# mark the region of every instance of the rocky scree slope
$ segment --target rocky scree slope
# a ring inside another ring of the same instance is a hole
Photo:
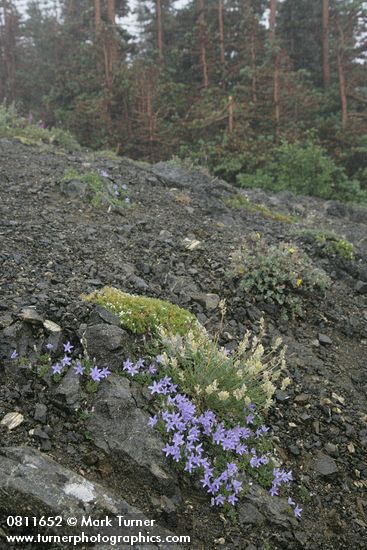
[[[191,549],[321,548],[326,549],[365,548],[367,468],[366,458],[367,440],[366,392],[367,384],[367,267],[367,212],[360,208],[285,193],[274,195],[252,190],[246,193],[250,200],[268,205],[269,209],[297,215],[297,222],[289,225],[264,216],[259,212],[228,207],[228,201],[239,192],[229,184],[167,162],[150,166],[125,159],[113,160],[87,151],[74,153],[48,147],[41,148],[3,139],[0,143],[0,419],[10,412],[20,412],[25,419],[14,431],[0,425],[0,513],[32,510],[53,515],[64,510],[104,514],[119,510],[156,518],[163,529],[192,536]],[[128,292],[165,299],[191,310],[213,335],[220,325],[219,298],[227,298],[227,312],[220,342],[232,349],[248,328],[256,332],[258,319],[265,317],[269,338],[280,335],[288,346],[287,367],[293,383],[286,391],[277,391],[275,404],[266,420],[272,430],[278,458],[296,475],[295,492],[305,511],[299,523],[289,515],[282,499],[271,498],[255,483],[239,507],[236,522],[232,523],[216,509],[209,508],[207,494],[178,474],[162,454],[160,438],[146,427],[150,396],[138,385],[114,374],[94,395],[82,400],[75,379],[65,376],[57,387],[35,377],[25,369],[15,369],[9,357],[13,349],[33,360],[48,340],[58,348],[68,339],[82,352],[81,335],[87,352],[117,371],[118,364],[139,341],[118,326],[116,318],[80,299],[80,295],[108,284]],[[270,243],[294,240],[330,275],[331,282],[322,300],[309,300],[305,317],[292,321],[282,320],[276,307],[257,303],[226,276],[230,257],[248,235],[259,232]],[[64,184],[63,177],[66,169],[104,171],[111,180],[125,186],[131,205],[93,207],[86,197],[85,186]],[[357,257],[353,261],[331,256],[320,257],[314,240],[300,233],[300,229],[330,229],[354,243]],[[68,484],[87,487],[94,498],[90,501],[64,492]],[[1,525],[0,541],[7,529]]]

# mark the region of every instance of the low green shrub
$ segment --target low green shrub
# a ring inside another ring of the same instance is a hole
[[[26,118],[20,117],[14,104],[7,106],[4,101],[0,106],[0,136],[19,140],[22,143],[28,145],[44,143],[58,145],[64,148],[72,150],[80,149],[80,145],[70,132],[57,128],[53,128],[47,129],[28,122]]]
[[[263,344],[265,333],[264,323],[262,319],[259,333],[256,337],[247,331],[242,341],[235,352],[231,353],[224,349],[219,347],[216,340],[211,340],[204,330],[197,335],[191,331],[182,337],[163,330],[159,332],[161,345],[164,350],[163,359],[167,372],[175,383],[179,385],[184,393],[190,397],[200,410],[208,409],[214,411],[220,418],[238,422],[243,419],[243,405],[253,403],[260,412],[270,407],[275,389],[275,384],[285,366],[285,349],[280,338],[276,340],[270,350],[266,353]]]
[[[238,280],[243,291],[250,294],[255,301],[276,304],[281,307],[282,316],[286,318],[299,316],[303,314],[302,299],[308,292],[326,288],[330,281],[324,271],[314,267],[310,259],[293,244],[287,243],[281,243],[277,245],[269,245],[261,236],[256,235],[232,257],[232,269],[229,275]]]
[[[354,245],[347,240],[338,236],[335,232],[326,230],[316,229],[302,229],[294,231],[294,235],[299,236],[302,238],[307,237],[307,241],[310,242],[309,239],[313,242],[317,244],[317,251],[319,256],[332,256],[336,257],[338,256],[347,260],[355,260],[355,250]]]
[[[336,165],[334,161],[323,148],[310,139],[306,141],[291,143],[284,141],[278,147],[274,149],[272,157],[265,162],[264,166],[251,173],[244,173],[238,174],[236,180],[238,185],[242,187],[259,187],[271,191],[290,190],[297,194],[311,195],[326,199],[332,198],[346,201],[367,202],[367,192],[361,189],[358,180],[349,180],[344,169]]]
[[[353,244],[345,239],[338,238],[336,235],[328,233],[321,233],[316,233],[315,239],[325,253],[332,256],[339,256],[345,259],[350,260],[354,260],[355,256],[355,252]]]

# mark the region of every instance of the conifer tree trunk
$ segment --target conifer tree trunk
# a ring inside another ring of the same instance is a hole
[[[206,43],[206,28],[204,8],[204,0],[198,0],[199,24],[199,31],[200,51],[200,55],[202,71],[203,79],[203,85],[205,89],[208,88],[209,83],[208,74],[207,60]]]
[[[8,0],[3,0],[4,24],[4,61],[8,83],[8,99],[13,99],[15,94],[16,80],[16,62],[15,51],[16,47],[15,28],[15,20],[13,7]]]
[[[107,14],[109,25],[110,23],[111,28],[106,30],[104,38],[104,48],[105,70],[106,82],[107,88],[111,88],[113,79],[113,65],[116,60],[117,56],[117,52],[114,33],[114,29],[116,22],[115,0],[107,0]]]
[[[345,75],[343,53],[344,55],[344,34],[342,29],[339,23],[337,21],[337,26],[338,30],[339,38],[337,46],[337,64],[339,80],[339,86],[341,103],[342,111],[342,126],[345,130],[348,122],[348,105],[346,87],[346,82]]]
[[[274,69],[274,94],[275,120],[275,138],[277,142],[279,141],[280,123],[280,54],[276,52],[275,56]]]
[[[257,67],[256,44],[256,18],[255,18],[252,4],[252,0],[246,0],[246,12],[245,17],[249,20],[250,24],[250,34],[251,56],[251,78],[252,100],[255,105],[257,102]]]
[[[269,27],[270,39],[272,42],[275,38],[276,15],[277,1],[278,0],[270,0],[270,8],[269,23]]]
[[[323,80],[324,88],[327,89],[330,84],[330,75],[329,52],[329,0],[322,0],[323,10],[322,14],[323,24],[323,40],[322,38],[323,46]]]
[[[223,6],[223,0],[218,0],[218,20],[219,28],[220,50],[220,59],[222,68],[222,72],[224,71],[225,59],[225,50],[224,31],[224,27]]]
[[[159,59],[161,63],[163,63],[164,57],[163,35],[162,14],[161,4],[161,0],[156,0],[156,7],[157,29],[157,46],[159,55]]]
[[[101,5],[100,0],[95,0],[94,4],[95,8],[95,29],[97,34],[99,34],[101,30]]]
[[[229,96],[228,101],[228,133],[231,134],[233,133],[234,123],[233,103],[233,97],[231,96]]]
[[[115,0],[107,0],[107,13],[108,19],[111,25],[115,25],[116,12],[115,7]]]
[[[270,39],[273,50],[273,61],[274,65],[273,80],[273,98],[274,104],[275,126],[275,140],[278,141],[279,139],[280,125],[280,52],[275,42],[276,36],[276,20],[277,0],[270,0],[269,32]]]
[[[257,76],[256,55],[255,32],[253,28],[252,27],[251,34],[251,70],[252,78],[252,99],[254,104],[258,103],[257,102]]]

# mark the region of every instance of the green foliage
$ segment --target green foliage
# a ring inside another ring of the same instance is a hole
[[[185,393],[191,397],[201,411],[208,409],[213,411],[221,418],[235,422],[242,422],[244,404],[254,403],[260,412],[270,407],[275,389],[275,383],[285,365],[285,349],[281,347],[281,339],[278,339],[266,354],[263,344],[265,333],[263,320],[261,321],[259,336],[254,336],[248,330],[234,354],[227,354],[224,350],[219,348],[216,340],[212,341],[205,332],[194,334],[190,332],[184,336],[172,335],[172,331],[161,331],[160,336],[162,345],[165,350],[165,361],[169,374]]]
[[[104,149],[105,150],[96,151],[95,154],[98,157],[104,159],[104,158],[107,159],[115,161],[120,161],[121,159],[121,157],[114,151],[107,149],[106,150]]]
[[[268,190],[275,190],[275,185],[273,176],[269,173],[262,169],[257,169],[253,174],[245,173],[241,173],[237,175],[236,180],[237,185],[241,187],[248,188],[262,188]]]
[[[264,205],[251,202],[244,194],[238,194],[226,200],[225,203],[229,206],[233,208],[246,210],[250,212],[260,213],[263,217],[284,223],[291,224],[297,222],[297,217],[288,215],[277,212],[273,212],[268,208]]]
[[[328,232],[317,232],[315,235],[315,239],[325,253],[332,256],[339,256],[345,259],[350,260],[354,260],[355,256],[355,252],[353,244],[345,239],[338,238],[334,233]]]
[[[302,303],[302,296],[311,291],[324,288],[329,284],[329,280],[325,272],[313,266],[310,259],[293,244],[283,243],[276,245],[269,245],[258,234],[232,257],[233,265],[231,275],[239,280],[240,286],[246,293],[250,293],[256,301],[279,305],[284,318],[301,316],[303,312]]]
[[[70,181],[76,179],[87,184],[88,185],[91,204],[95,207],[100,207],[104,205],[109,205],[117,207],[127,207],[130,205],[124,201],[124,196],[117,197],[115,196],[113,187],[110,181],[96,172],[91,171],[81,174],[73,169],[68,169],[64,171],[63,181]],[[122,194],[122,189],[119,193]]]
[[[304,503],[307,503],[311,501],[312,499],[312,497],[308,489],[302,484],[297,487],[297,491],[299,499]]]
[[[355,259],[355,250],[354,245],[347,240],[338,236],[335,232],[326,230],[316,229],[301,229],[294,232],[295,235],[302,237],[307,237],[317,244],[318,255],[323,256],[327,255],[332,256],[338,256],[351,261]]]
[[[132,295],[111,287],[104,287],[103,289],[94,292],[83,298],[87,301],[101,305],[119,316],[121,324],[121,326],[136,334],[146,334],[157,335],[161,328],[168,330],[174,334],[185,335],[191,330],[196,334],[200,333],[201,329],[196,317],[184,309],[165,301],[153,298]]]
[[[4,101],[0,106],[0,136],[10,138],[17,139],[24,144],[28,145],[44,143],[58,145],[66,149],[72,150],[76,150],[80,148],[79,144],[70,132],[57,128],[46,129],[33,124],[29,124],[25,118],[20,117],[14,104],[7,106]]]
[[[222,155],[222,157],[217,161],[213,167],[214,174],[219,175],[228,181],[235,181],[237,174],[254,171],[256,167],[255,158],[250,150],[246,152],[240,152],[238,151],[234,154],[229,151]]]
[[[334,161],[323,148],[310,139],[302,143],[298,142],[291,143],[284,141],[274,151],[274,156],[269,158],[262,169],[258,169],[254,174],[238,174],[237,179],[238,185],[245,187],[260,187],[272,191],[289,190],[299,194],[311,195],[326,199],[331,198],[347,201],[367,202],[367,192],[361,190],[359,183],[355,180],[349,181],[344,169],[337,166]]]

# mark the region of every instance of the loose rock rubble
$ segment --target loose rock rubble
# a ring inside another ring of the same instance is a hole
[[[367,377],[366,227],[367,214],[360,208],[284,193],[277,196],[254,190],[245,192],[251,199],[288,214],[298,214],[298,227],[332,229],[354,243],[357,253],[355,261],[318,256],[313,242],[293,234],[293,227],[264,217],[260,213],[229,208],[224,201],[239,191],[226,183],[167,163],[143,166],[130,160],[111,161],[88,151],[68,154],[56,149],[29,146],[3,139],[0,143],[0,484],[0,511],[5,515],[15,504],[25,511],[34,505],[54,514],[61,507],[79,508],[74,494],[63,490],[68,481],[87,486],[97,497],[98,510],[137,510],[173,533],[191,535],[193,549],[326,549],[364,548],[367,525],[367,414],[366,407]],[[161,453],[160,437],[147,429],[149,398],[140,386],[114,375],[92,396],[85,396],[73,376],[66,375],[59,384],[39,379],[24,366],[17,369],[9,358],[15,348],[20,356],[34,360],[48,341],[58,350],[67,338],[115,372],[134,347],[142,343],[119,327],[117,316],[84,302],[79,296],[108,284],[125,291],[164,299],[188,308],[213,335],[222,320],[218,302],[225,297],[227,310],[220,342],[231,350],[247,328],[257,331],[257,321],[264,315],[270,339],[280,335],[288,346],[287,365],[293,384],[284,391],[279,390],[266,422],[272,429],[277,456],[296,475],[295,492],[304,510],[301,522],[290,517],[284,499],[273,499],[255,483],[238,509],[238,521],[233,524],[210,506],[206,495],[190,480],[179,475]],[[272,242],[295,239],[333,280],[322,302],[308,304],[306,316],[302,320],[285,322],[274,308],[255,303],[226,278],[230,256],[250,232],[259,232]],[[68,167],[80,171],[87,169],[102,170],[126,183],[132,208],[93,207],[85,198],[85,190],[76,184],[66,190],[61,178]],[[7,527],[0,525],[0,541]],[[18,480],[14,471],[23,472]]]

